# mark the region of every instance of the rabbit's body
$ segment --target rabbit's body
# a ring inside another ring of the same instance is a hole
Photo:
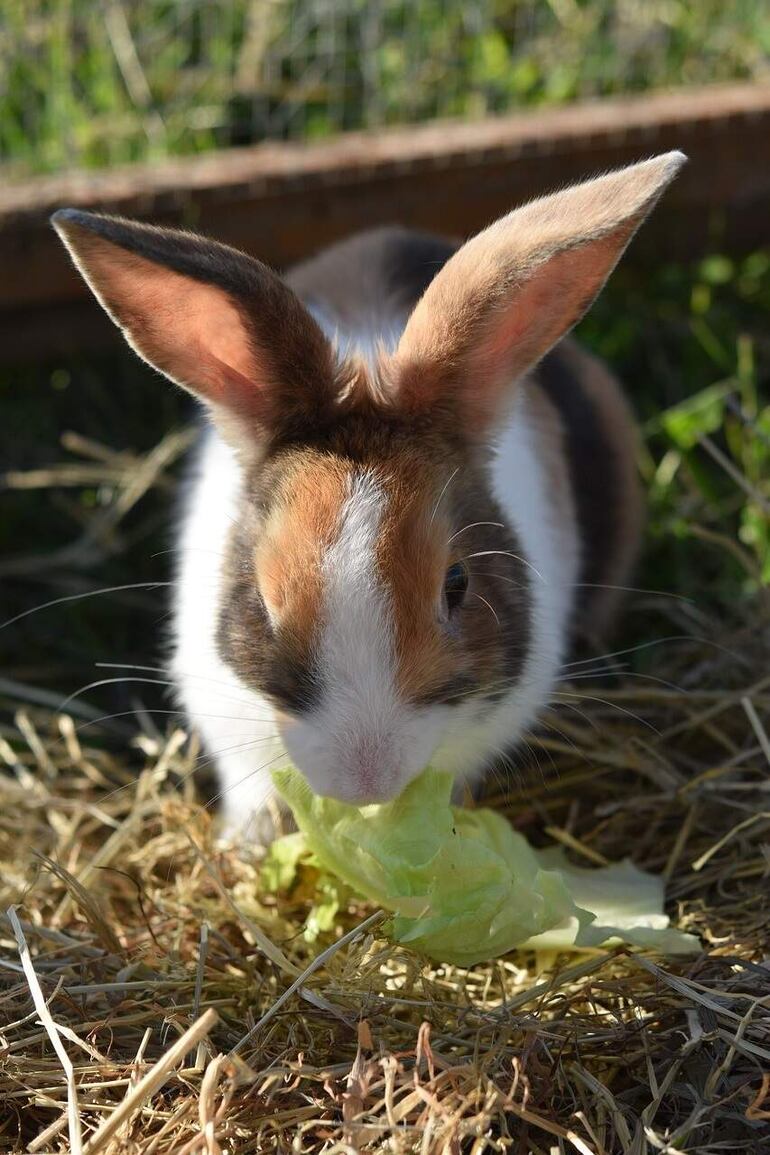
[[[502,423],[490,461],[492,488],[524,566],[519,615],[527,621],[526,655],[517,665],[516,676],[479,719],[475,701],[453,706],[451,725],[432,757],[433,765],[472,778],[515,744],[544,708],[575,631],[606,625],[609,610],[634,554],[640,519],[640,503],[634,465],[634,429],[618,386],[598,362],[566,338],[519,387],[511,411]],[[270,794],[270,770],[282,763],[284,748],[268,698],[249,690],[220,654],[223,567],[233,526],[240,517],[242,474],[234,451],[212,429],[205,434],[185,501],[176,585],[173,672],[181,702],[219,768],[224,809],[231,824],[237,824]],[[381,344],[396,348],[413,305],[456,247],[448,242],[397,228],[363,234],[328,250],[286,277],[338,348],[353,349],[372,360]],[[493,525],[477,527],[479,542],[490,555],[477,563],[479,569],[498,571],[499,530]],[[352,657],[368,652],[368,630],[348,639]],[[376,695],[381,671],[375,668],[371,692]],[[494,600],[490,598],[487,613],[494,615]],[[451,483],[463,488],[460,474]]]
[[[243,827],[270,794],[270,770],[291,758],[318,792],[359,803],[393,798],[429,762],[460,777],[476,776],[511,749],[546,705],[574,635],[604,630],[636,550],[642,510],[635,478],[633,425],[617,385],[601,364],[563,336],[588,307],[639,224],[682,162],[681,154],[670,154],[531,203],[458,248],[434,237],[393,229],[360,235],[295,268],[284,283],[252,258],[199,238],[67,209],[54,221],[94,291],[142,356],[206,401],[215,426],[203,440],[186,496],[179,548],[172,671],[180,699],[216,764],[228,823]]]

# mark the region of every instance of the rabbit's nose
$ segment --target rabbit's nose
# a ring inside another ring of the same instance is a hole
[[[374,736],[365,736],[355,741],[346,760],[348,764],[348,772],[345,785],[346,800],[358,805],[364,805],[388,801],[393,797],[397,779],[392,762],[392,750],[388,744]]]

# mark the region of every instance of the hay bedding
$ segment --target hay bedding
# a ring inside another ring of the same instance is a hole
[[[562,1153],[741,1152],[764,1150],[770,1132],[769,742],[762,720],[770,707],[766,605],[748,627],[718,637],[723,649],[697,640],[661,645],[656,679],[576,679],[549,727],[532,740],[531,768],[493,801],[533,840],[558,840],[583,864],[625,855],[669,878],[669,910],[681,927],[703,936],[703,955],[676,963],[621,951],[552,957],[517,954],[467,971],[428,964],[381,939],[380,915],[352,900],[333,928],[311,943],[302,933],[315,897],[310,871],[279,901],[260,891],[259,862],[253,852],[218,844],[211,809],[197,800],[191,776],[198,755],[194,742],[175,729],[162,736],[148,724],[122,749],[96,725],[31,706],[20,711],[0,744],[0,1151],[173,1153],[297,1152]],[[717,641],[715,622],[698,621],[699,632]]]

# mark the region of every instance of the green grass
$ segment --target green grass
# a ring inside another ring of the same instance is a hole
[[[79,165],[104,166],[196,152],[265,138],[322,137],[339,130],[419,121],[436,116],[475,116],[527,106],[669,86],[767,77],[770,57],[770,18],[765,0],[644,0],[486,0],[470,5],[463,0],[240,0],[104,0],[5,0],[0,25],[0,159],[12,176]]]
[[[640,275],[632,266],[620,266],[608,288],[580,328],[583,339],[608,360],[626,384],[644,429],[642,467],[650,498],[650,523],[642,578],[660,588],[701,596],[713,605],[752,592],[770,580],[770,522],[766,507],[770,493],[770,340],[766,326],[770,310],[770,253],[758,252],[738,261],[713,253],[696,264],[663,266],[653,275]],[[716,457],[721,453],[754,496],[749,495]]]

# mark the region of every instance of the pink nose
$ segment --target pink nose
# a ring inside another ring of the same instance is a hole
[[[352,751],[349,762],[350,774],[346,783],[349,800],[358,805],[363,805],[387,801],[394,795],[390,785],[392,778],[387,759],[383,755],[382,745],[375,739],[366,738],[358,740]]]
[[[344,790],[344,796],[341,800],[357,806],[363,806],[378,803],[384,803],[392,800],[393,794],[376,784],[369,785],[359,780],[348,784]]]

